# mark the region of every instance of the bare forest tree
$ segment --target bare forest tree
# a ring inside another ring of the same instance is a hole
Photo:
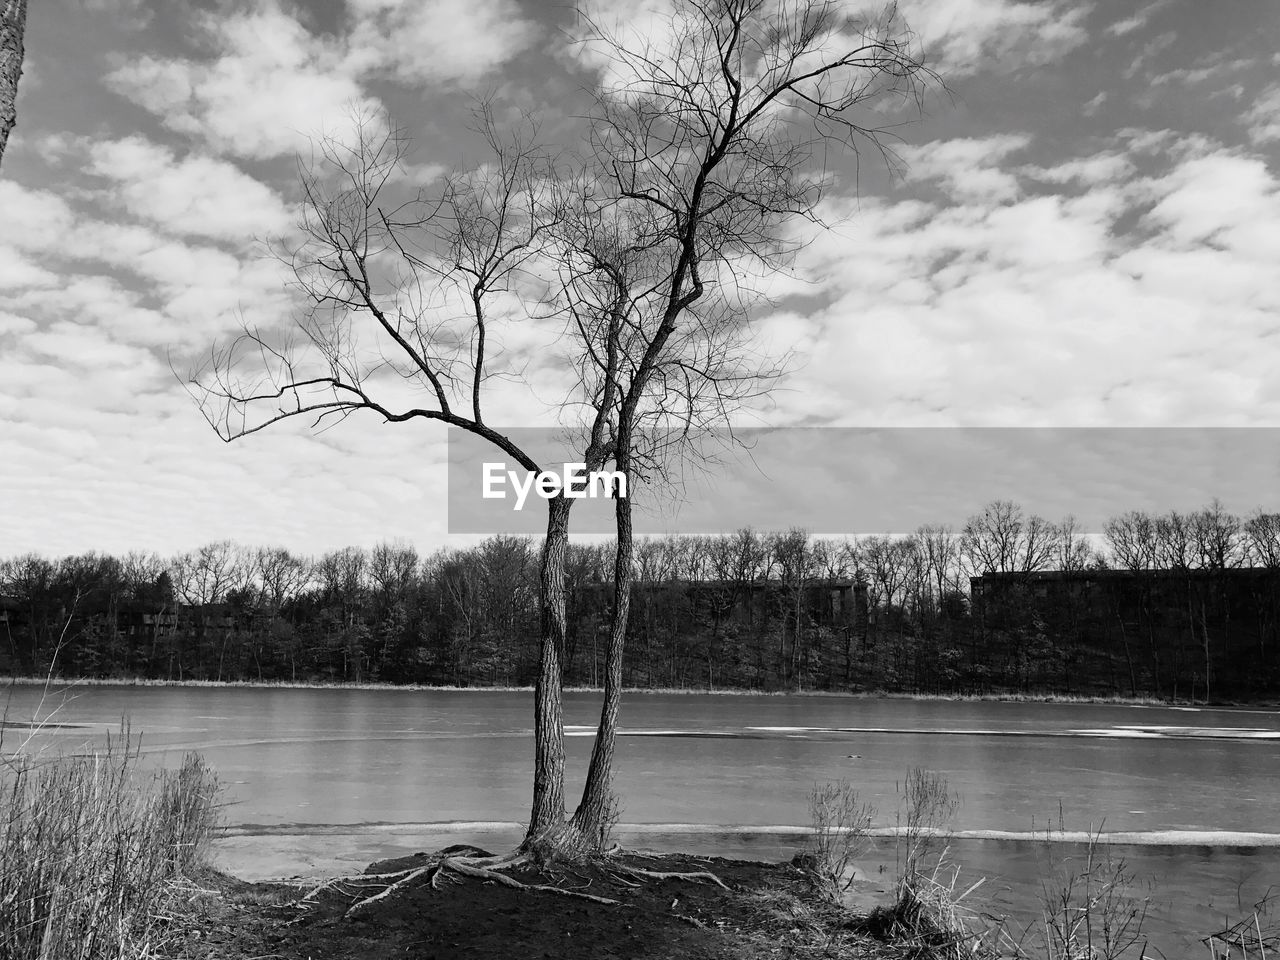
[[[412,188],[404,163],[407,137],[366,117],[353,144],[323,143],[319,163],[303,174],[303,240],[281,250],[308,304],[288,334],[254,328],[214,352],[189,383],[208,421],[229,441],[298,415],[323,423],[367,409],[388,422],[436,421],[479,435],[531,472],[541,469],[532,455],[487,421],[483,412],[497,390],[522,377],[522,357],[503,350],[500,332],[521,323],[535,334],[563,322],[566,416],[577,410],[578,457],[591,470],[608,465],[635,479],[668,477],[708,428],[759,393],[777,370],[749,351],[746,330],[756,280],[774,273],[795,251],[788,228],[796,219],[814,222],[827,175],[817,158],[832,146],[868,144],[887,154],[878,125],[886,98],[916,104],[932,76],[896,14],[858,21],[827,0],[679,0],[661,36],[626,37],[582,15],[584,58],[604,71],[587,124],[585,155],[550,157],[531,128],[507,133],[482,106],[477,125],[491,153],[485,166],[452,176],[436,194]],[[534,797],[525,850],[554,854],[598,846],[607,816],[634,552],[630,498],[617,498],[613,604],[601,721],[581,802],[572,818],[566,817],[561,692],[565,636],[564,578],[571,499],[551,497],[540,563],[542,641],[535,701]]]
[[[1053,525],[1039,516],[1025,516],[1020,505],[999,499],[987,505],[982,512],[968,519],[963,531],[960,547],[971,568],[978,573],[1025,573],[1048,569],[1054,559],[1056,534]]]
[[[1068,573],[1078,573],[1095,565],[1098,559],[1092,546],[1074,515],[1068,515],[1055,526],[1054,553],[1051,563],[1055,569]]]
[[[278,610],[287,602],[296,598],[309,583],[313,574],[309,560],[292,555],[289,551],[279,547],[257,549],[254,556],[254,574],[260,602],[273,610]]]
[[[0,0],[0,162],[2,162],[9,136],[17,121],[16,103],[24,56],[24,42],[27,8],[27,0]]]
[[[935,598],[939,600],[949,592],[960,592],[960,539],[949,526],[938,524],[926,524],[918,528],[914,535],[927,568]]]
[[[183,602],[190,605],[207,605],[225,602],[230,592],[245,585],[251,575],[251,563],[240,548],[230,541],[224,540],[205,545],[192,552],[185,553],[175,558],[171,572],[176,592]]]
[[[1154,569],[1157,565],[1157,537],[1155,520],[1146,513],[1139,511],[1130,511],[1107,521],[1104,527],[1104,535],[1113,560],[1120,568],[1133,571]]]
[[[1251,564],[1269,568],[1280,568],[1280,514],[1258,510],[1245,521],[1243,529],[1246,543],[1246,552]]]

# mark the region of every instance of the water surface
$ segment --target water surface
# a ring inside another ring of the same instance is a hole
[[[1057,831],[1103,832],[1139,875],[1162,884],[1156,924],[1193,924],[1199,931],[1280,882],[1280,821],[1275,790],[1280,768],[1280,714],[1274,711],[1076,704],[886,700],[825,696],[677,695],[630,694],[624,702],[616,787],[622,799],[623,841],[649,847],[742,856],[788,857],[802,842],[812,783],[847,778],[877,810],[876,827],[892,828],[899,818],[899,784],[913,765],[942,773],[961,798],[953,851],[968,875],[991,877],[986,888],[1000,904],[1081,851]],[[39,688],[17,687],[10,692],[9,721],[48,716],[55,724],[35,733],[11,726],[4,742],[77,749],[99,740],[127,716],[149,759],[170,765],[189,749],[202,751],[227,786],[229,834],[219,849],[225,867],[247,877],[310,875],[363,866],[368,860],[465,840],[499,846],[515,841],[528,810],[532,765],[532,694],[519,692],[82,686],[42,699]],[[570,798],[575,796],[592,742],[598,694],[569,693],[565,705]],[[894,841],[882,837],[868,857],[867,872],[892,871]]]

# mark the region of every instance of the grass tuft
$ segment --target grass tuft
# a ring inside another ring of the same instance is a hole
[[[200,756],[188,753],[179,769],[151,773],[138,770],[138,752],[126,735],[109,740],[105,749],[92,755],[46,758],[21,755],[4,758],[0,767],[0,956],[12,960],[142,960],[163,955],[171,934],[169,918],[176,881],[202,866],[216,822],[217,780]]]
[[[858,876],[855,863],[867,853],[870,845],[868,831],[875,812],[873,807],[861,800],[855,788],[846,779],[822,784],[815,783],[810,793],[809,807],[813,833],[805,851],[798,860],[810,871],[821,894],[833,903],[841,903]]]

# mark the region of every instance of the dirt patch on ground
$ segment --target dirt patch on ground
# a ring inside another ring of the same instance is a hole
[[[346,914],[353,902],[381,890],[379,884],[348,883],[329,888],[307,903],[297,901],[306,891],[280,885],[244,883],[225,876],[206,876],[191,890],[189,906],[195,913],[181,955],[192,960],[267,960],[389,960],[393,957],[419,960],[545,958],[557,960],[623,960],[627,958],[670,958],[676,960],[752,960],[756,958],[883,957],[883,946],[852,931],[852,915],[821,900],[802,871],[791,865],[688,857],[626,854],[610,862],[540,869],[527,865],[505,872],[525,884],[546,884],[620,901],[608,904],[451,875],[434,885],[424,880],[399,891],[354,917]],[[712,871],[729,889],[708,882],[640,877],[617,869],[615,864],[659,872]],[[428,864],[432,858],[422,855],[372,865],[368,872],[387,872]]]

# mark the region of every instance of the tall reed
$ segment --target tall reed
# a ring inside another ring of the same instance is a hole
[[[160,955],[166,939],[166,913],[174,881],[201,864],[216,823],[217,780],[200,756],[188,753],[179,769],[150,772],[139,769],[139,753],[126,734],[91,755],[47,758],[21,755],[0,759],[0,956],[8,960],[139,960]]]

